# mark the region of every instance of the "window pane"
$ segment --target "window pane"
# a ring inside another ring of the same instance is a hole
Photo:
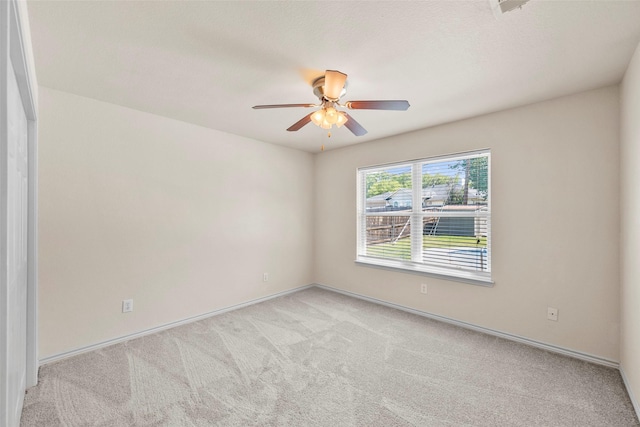
[[[412,201],[412,186],[411,165],[399,165],[393,167],[371,171],[365,173],[366,193],[366,208],[367,212],[373,212],[411,209]]]
[[[423,259],[425,263],[433,264],[468,270],[481,271],[489,271],[487,240],[488,219],[484,217],[426,217],[424,221],[423,244]]]
[[[370,256],[404,260],[411,260],[411,254],[410,233],[411,231],[410,216],[366,216],[366,255]]]
[[[480,157],[424,163],[422,167],[422,175],[423,189],[422,194],[425,207],[453,206],[458,205],[486,205],[488,197],[488,157],[480,155]]]
[[[359,214],[358,241],[358,255],[363,262],[425,272],[487,281],[491,267],[490,231],[489,152],[485,151],[437,158],[417,160],[407,163],[360,170],[358,210]]]
[[[488,271],[487,248],[487,217],[471,217],[475,212],[488,213],[488,156],[475,157],[429,162],[425,162],[422,167],[422,181],[423,213],[428,215],[423,218],[423,263],[468,270]]]

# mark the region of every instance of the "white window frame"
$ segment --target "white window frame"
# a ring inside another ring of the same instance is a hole
[[[489,149],[474,151],[385,164],[357,168],[357,236],[356,263],[361,265],[395,270],[485,286],[492,286],[493,282],[491,270],[491,205],[492,201],[491,186],[491,154]],[[488,160],[487,197],[487,211],[463,212],[450,213],[442,212],[438,216],[472,217],[487,219],[487,254],[486,259],[487,267],[486,271],[476,271],[448,266],[439,266],[423,262],[423,231],[422,222],[424,215],[422,208],[422,165],[426,164],[475,158],[481,156],[486,156]],[[396,212],[398,211],[367,213],[366,208],[366,174],[377,171],[382,171],[407,165],[412,165],[412,211]],[[411,217],[411,260],[400,260],[370,256],[366,255],[366,216],[383,216],[385,215],[402,216]]]

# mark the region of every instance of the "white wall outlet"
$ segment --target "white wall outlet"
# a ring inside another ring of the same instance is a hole
[[[423,294],[427,294],[427,289],[428,291],[427,285],[426,283],[422,283],[420,288],[420,292]]]
[[[263,273],[263,282],[267,282],[269,279],[269,273]]]
[[[133,310],[133,300],[131,299],[127,299],[129,300],[123,300],[122,303],[122,311],[123,313],[132,312]]]
[[[558,309],[556,308],[548,307],[547,312],[547,318],[548,320],[557,321],[558,319]]]

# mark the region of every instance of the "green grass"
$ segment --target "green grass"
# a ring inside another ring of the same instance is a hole
[[[479,244],[476,237],[454,236],[433,236],[423,235],[423,249],[434,248],[465,247],[478,248],[482,248],[486,247],[486,237],[481,237]],[[367,250],[368,255],[373,256],[377,256],[390,257],[400,259],[410,260],[411,256],[410,237],[399,239],[396,243],[388,242],[369,246]]]
[[[479,244],[476,237],[458,236],[423,236],[423,248],[448,246],[463,247],[486,247],[486,237],[481,237]]]

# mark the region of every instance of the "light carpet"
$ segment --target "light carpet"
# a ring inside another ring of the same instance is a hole
[[[40,371],[40,383],[27,392],[21,426],[424,426],[640,426],[617,370],[581,361],[314,287],[241,309],[43,366]]]

